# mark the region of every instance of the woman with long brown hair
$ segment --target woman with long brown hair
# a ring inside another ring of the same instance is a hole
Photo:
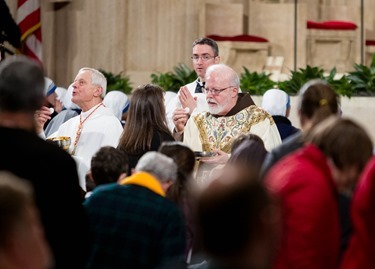
[[[174,139],[167,126],[164,101],[164,90],[159,86],[151,84],[145,84],[137,87],[133,92],[131,96],[127,119],[117,148],[125,152],[129,158],[129,166],[128,175],[130,175],[132,170],[136,165],[140,157],[145,153],[149,151],[157,151],[163,141],[173,141]]]

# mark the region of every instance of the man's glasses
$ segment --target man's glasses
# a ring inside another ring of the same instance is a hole
[[[206,94],[210,93],[215,96],[217,96],[223,91],[229,88],[231,88],[234,86],[228,86],[228,87],[220,89],[213,89],[205,88]]]
[[[205,62],[210,60],[216,57],[217,56],[213,56],[206,54],[205,54],[201,56],[195,55],[190,58],[195,62],[198,62],[199,60],[200,59]]]

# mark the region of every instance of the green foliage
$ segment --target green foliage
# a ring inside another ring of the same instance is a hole
[[[307,65],[306,69],[300,68],[296,71],[291,71],[291,77],[289,80],[283,81],[278,83],[278,87],[282,90],[286,92],[291,95],[293,95],[297,94],[301,87],[308,81],[312,79],[323,79],[324,77],[323,75],[324,71],[322,68],[316,67],[312,67],[308,65]]]
[[[178,91],[182,86],[191,82],[195,80],[196,79],[196,75],[194,70],[192,70],[186,65],[180,62],[177,66],[173,67],[173,72],[160,73],[160,72],[151,74],[151,82],[158,85],[164,89],[165,91],[169,91],[178,92]]]
[[[278,87],[286,92],[291,95],[297,94],[302,86],[307,82],[313,79],[320,79],[325,81],[330,84],[337,93],[341,96],[346,96],[350,98],[353,94],[353,88],[350,82],[350,78],[344,74],[340,79],[335,78],[337,73],[336,68],[333,68],[328,75],[324,75],[324,70],[319,67],[312,67],[308,65],[305,69],[301,68],[296,71],[291,71],[291,77],[289,80],[278,83]]]
[[[333,88],[336,92],[338,94],[341,96],[346,96],[350,98],[351,97],[353,92],[352,89],[352,88],[349,82],[350,82],[347,76],[343,75],[340,79],[335,79],[336,73],[337,73],[336,68],[333,68],[328,76],[323,78],[333,87]]]
[[[121,91],[125,93],[126,94],[130,94],[132,90],[132,85],[128,76],[121,76],[122,72],[121,72],[117,74],[116,75],[110,72],[105,71],[101,69],[98,70],[103,73],[107,80],[107,92],[115,90]]]
[[[370,67],[359,64],[354,65],[355,71],[350,72],[346,75],[337,78],[337,71],[334,67],[326,76],[322,67],[312,67],[307,65],[305,69],[300,68],[296,71],[291,71],[291,75],[288,80],[280,82],[275,82],[270,79],[270,76],[263,72],[259,73],[255,72],[251,72],[245,67],[243,67],[244,71],[240,76],[240,86],[243,92],[247,92],[252,95],[263,95],[266,90],[273,88],[278,88],[285,91],[290,95],[296,95],[304,84],[310,80],[315,79],[319,79],[327,81],[339,95],[348,97],[355,96],[375,96],[375,53]],[[197,78],[194,70],[190,70],[186,65],[181,63],[173,68],[174,72],[160,73],[151,73],[152,83],[157,84],[167,91],[178,92],[180,87],[193,81]]]
[[[370,67],[363,65],[359,64],[355,64],[354,67],[355,71],[349,72],[348,77],[350,84],[355,95],[367,95],[365,96],[371,95],[375,95],[375,53],[372,58],[372,61]]]
[[[241,74],[240,79],[240,87],[243,92],[247,92],[252,95],[263,95],[264,92],[272,88],[274,88],[276,83],[272,81],[269,77],[271,76],[264,73],[265,72],[260,73],[254,72],[251,73],[246,67],[242,67],[244,68],[244,73]]]

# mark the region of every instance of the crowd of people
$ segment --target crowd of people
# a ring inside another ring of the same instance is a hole
[[[117,92],[107,92],[107,80],[101,72],[91,67],[82,67],[66,91],[59,91],[51,79],[47,78],[39,64],[24,56],[18,55],[7,58],[0,63],[0,137],[3,143],[0,171],[0,267],[6,269],[51,269],[80,268],[93,269],[126,268],[275,269],[366,269],[375,268],[375,252],[370,244],[375,237],[375,160],[372,141],[365,129],[353,120],[342,116],[339,97],[328,83],[320,80],[310,80],[299,90],[298,109],[301,129],[295,128],[289,119],[290,97],[280,89],[271,89],[265,93],[261,106],[256,105],[250,95],[241,91],[239,75],[230,67],[221,63],[217,43],[210,38],[199,38],[192,43],[192,60],[197,79],[181,88],[176,95],[167,96],[160,86],[148,83],[136,87],[130,96]],[[56,137],[69,137],[69,148],[62,149],[47,140]]]

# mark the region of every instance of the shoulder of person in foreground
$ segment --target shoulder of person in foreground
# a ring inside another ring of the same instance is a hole
[[[261,178],[263,178],[271,167],[275,164],[281,159],[285,156],[303,146],[302,137],[302,133],[299,132],[291,136],[286,139],[278,146],[269,151],[266,156],[261,169]]]

